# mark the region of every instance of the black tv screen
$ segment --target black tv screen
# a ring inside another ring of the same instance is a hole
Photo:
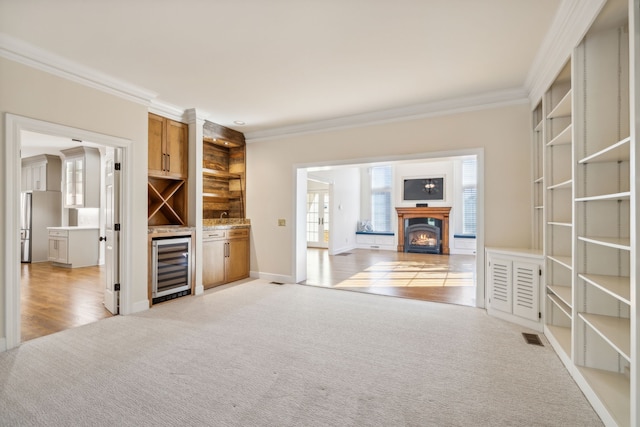
[[[403,200],[408,201],[444,200],[444,180],[443,176],[438,178],[404,179],[403,194]]]

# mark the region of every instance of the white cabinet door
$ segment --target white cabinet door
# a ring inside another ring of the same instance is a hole
[[[54,238],[49,238],[49,261],[66,264],[68,263],[68,238],[63,238],[58,237]]]
[[[491,274],[490,278],[491,294],[490,304],[492,308],[503,311],[508,313],[512,313],[512,285],[513,281],[512,277],[512,261],[499,258],[493,258],[491,261],[490,270]]]
[[[532,263],[520,262],[513,262],[513,314],[517,315],[530,320],[537,321],[539,317],[539,286],[540,270],[538,265]]]

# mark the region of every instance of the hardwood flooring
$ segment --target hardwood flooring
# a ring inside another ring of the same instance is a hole
[[[472,255],[442,255],[407,253],[377,250],[356,249],[344,254],[329,256],[326,249],[308,248],[307,253],[307,279],[302,284],[376,294],[471,306],[475,306],[476,301],[475,272],[476,257]]]
[[[35,338],[93,322],[112,316],[110,312],[103,307],[103,299],[104,268],[100,266],[69,269],[55,266],[48,262],[41,263],[27,263],[21,264],[21,340],[25,341]]]

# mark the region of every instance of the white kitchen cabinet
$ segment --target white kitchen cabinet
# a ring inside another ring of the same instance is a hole
[[[99,229],[91,227],[48,227],[49,243],[49,260],[56,265],[69,268],[74,268],[98,265],[99,257]]]
[[[22,159],[21,182],[21,191],[61,191],[61,161],[59,157],[50,155],[43,154]]]
[[[64,164],[63,168],[64,174],[63,206],[66,208],[86,208],[90,207],[95,208],[100,207],[100,178],[101,174],[100,161],[100,153],[98,149],[94,148],[81,146],[61,151],[64,155]]]
[[[501,318],[541,332],[543,331],[542,313],[540,301],[542,300],[542,269],[544,258],[541,251],[532,250],[506,249],[486,248],[488,299],[488,314]]]

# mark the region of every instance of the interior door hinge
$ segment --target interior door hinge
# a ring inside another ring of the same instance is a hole
[[[115,283],[114,286],[114,291],[120,291],[120,287],[121,287],[120,283]]]
[[[115,224],[114,225],[114,231],[121,231],[121,228],[119,223]]]
[[[540,311],[538,314],[539,319],[541,319],[542,318],[541,313]]]
[[[542,271],[539,267],[539,276],[542,276]]]
[[[121,163],[117,162],[114,164],[114,168],[116,171],[120,171],[121,169]]]

